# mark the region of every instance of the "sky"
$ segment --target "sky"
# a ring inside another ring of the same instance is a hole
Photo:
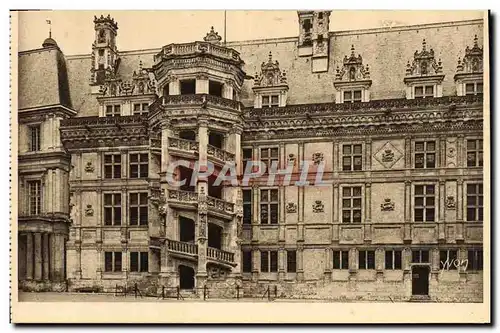
[[[202,40],[212,25],[223,37],[224,25],[224,11],[144,11],[64,11],[24,11],[19,14],[19,51],[40,48],[44,39],[48,37],[49,27],[45,20],[52,20],[52,36],[66,55],[89,54],[94,36],[94,28],[93,19],[94,15],[109,14],[118,22],[117,46],[119,51],[157,48],[170,43],[178,43]],[[341,10],[332,12],[330,19],[330,31],[350,30],[441,22],[482,18],[482,13],[475,11],[430,11],[426,12],[410,11],[353,11]],[[296,11],[240,11],[227,11],[226,34],[227,41],[235,41],[298,36],[298,17]]]

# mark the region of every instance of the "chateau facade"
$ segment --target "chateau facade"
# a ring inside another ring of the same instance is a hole
[[[364,30],[329,32],[330,11],[298,11],[299,37],[224,43],[213,27],[201,41],[166,45],[154,50],[124,51],[117,49],[118,25],[109,15],[94,18],[95,40],[89,42],[90,55],[64,55],[54,39],[45,39],[42,48],[19,53],[19,287],[28,290],[108,290],[136,283],[149,292],[161,292],[161,286],[200,290],[206,284],[212,296],[231,297],[239,285],[242,295],[261,296],[270,285],[283,297],[367,300],[483,301],[483,65],[483,20],[477,20]],[[265,172],[239,187],[215,180],[227,165],[234,165],[240,181],[245,170]],[[286,185],[281,174],[273,184],[267,183],[273,161],[282,169],[292,165],[292,182]],[[309,162],[308,185],[296,184],[304,161]],[[190,183],[192,176],[214,167],[214,173]],[[246,166],[252,161],[263,162],[267,171]],[[322,169],[323,186],[314,185],[318,169]],[[174,187],[168,178],[188,182]]]

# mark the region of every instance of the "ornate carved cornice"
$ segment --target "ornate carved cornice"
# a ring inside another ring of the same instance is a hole
[[[256,73],[254,81],[254,85],[253,89],[259,88],[270,87],[275,87],[277,86],[285,88],[283,89],[288,89],[287,79],[285,71],[281,71],[278,61],[273,62],[272,57],[272,52],[269,52],[268,61],[261,64],[261,73]]]
[[[260,109],[248,108],[243,115],[245,119],[271,118],[296,117],[303,117],[307,114],[312,115],[332,115],[338,113],[354,113],[378,111],[382,111],[387,112],[392,111],[413,109],[413,110],[443,107],[466,105],[482,105],[482,96],[444,96],[446,97],[419,99],[395,99],[373,100],[369,102],[343,103],[327,103],[307,104],[289,105],[285,107],[273,107]]]
[[[149,145],[149,136],[147,116],[125,116],[121,117],[91,117],[71,118],[61,122],[61,140],[63,144],[68,150],[82,148],[115,146],[128,145],[126,146]]]

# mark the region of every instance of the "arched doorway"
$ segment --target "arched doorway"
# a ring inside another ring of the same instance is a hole
[[[222,227],[212,223],[208,223],[208,246],[213,248],[222,249]]]
[[[188,266],[183,265],[179,265],[178,267],[179,275],[179,281],[180,289],[194,289],[195,285],[195,273],[194,269]]]

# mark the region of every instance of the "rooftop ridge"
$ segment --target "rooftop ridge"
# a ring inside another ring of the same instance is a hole
[[[329,37],[346,36],[360,34],[366,34],[405,31],[419,29],[428,29],[453,26],[460,26],[478,24],[484,24],[484,19],[474,19],[470,20],[465,20],[441,22],[399,26],[362,29],[354,30],[345,30],[329,31]],[[228,42],[224,46],[232,48],[245,45],[275,43],[298,42],[298,36],[290,36],[288,37],[283,37],[259,39],[254,39]],[[163,46],[171,44],[183,44],[190,43],[190,41],[186,42],[178,43],[170,43],[164,44],[160,47],[144,49],[137,49],[124,51],[120,51],[120,55],[130,55],[153,54],[161,51]],[[90,53],[88,54],[65,55],[66,59],[77,59],[90,57]],[[19,51],[19,54],[34,51],[36,50]]]

